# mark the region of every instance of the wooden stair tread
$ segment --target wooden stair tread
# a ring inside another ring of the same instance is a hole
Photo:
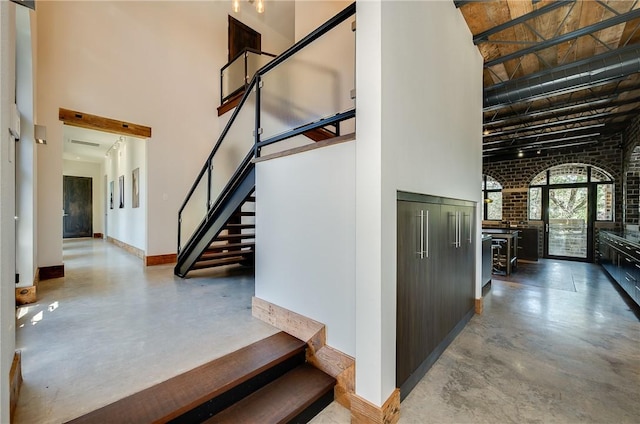
[[[248,260],[247,258],[239,255],[233,257],[201,261],[196,261],[192,268],[193,270],[209,268],[226,265],[238,264],[239,263]]]
[[[166,422],[173,419],[261,373],[275,365],[304,352],[307,344],[283,332],[275,334],[201,366],[75,419],[69,423],[137,423]]]
[[[221,252],[210,253],[206,251],[198,258],[196,262],[224,258],[232,257],[237,256],[241,256],[256,253],[252,248],[250,249],[236,250]]]
[[[255,233],[242,233],[240,234],[227,234],[219,235],[213,240],[230,240],[247,239],[251,239],[255,238]]]
[[[255,242],[243,242],[241,243],[233,243],[223,244],[215,245],[217,244],[212,244],[206,249],[204,253],[207,254],[212,253],[229,250],[229,251],[233,251],[233,250],[237,251],[243,248],[248,247],[255,247]]]
[[[337,136],[336,134],[324,128],[318,128],[310,130],[303,133],[305,136],[314,141],[317,142],[333,138]]]
[[[308,364],[303,364],[292,370],[204,422],[208,424],[237,423],[286,423],[293,419],[305,409],[325,394],[335,386],[335,379]]]
[[[250,217],[255,216],[255,212],[253,211],[238,211],[240,212],[236,212],[231,216],[241,216]]]
[[[253,224],[226,224],[225,227],[231,229],[248,229],[255,228],[255,224],[251,223]]]

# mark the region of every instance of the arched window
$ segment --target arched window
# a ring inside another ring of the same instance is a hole
[[[565,164],[552,167],[538,174],[532,179],[529,190],[529,220],[542,220],[543,187],[546,187],[594,184],[596,198],[595,205],[596,213],[594,218],[598,221],[613,221],[614,215],[614,181],[610,174],[599,168],[583,164]],[[585,201],[576,192],[566,191],[567,199],[552,199],[562,208],[569,210]]]
[[[500,183],[488,175],[483,175],[482,186],[484,206],[483,220],[502,220],[502,187]]]

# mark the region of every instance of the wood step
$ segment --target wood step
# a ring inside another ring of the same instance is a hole
[[[218,235],[213,241],[230,240],[255,239],[255,234],[253,233],[242,233],[240,234],[228,234]]]
[[[224,251],[237,251],[247,247],[255,247],[255,242],[245,242],[241,243],[237,243],[217,244],[212,244],[206,249],[204,253],[206,254]]]
[[[205,261],[223,258],[233,257],[238,256],[242,257],[243,256],[253,255],[255,252],[253,248],[248,249],[227,251],[223,252],[219,252],[211,253],[206,251],[198,258],[196,262]]]
[[[303,133],[307,137],[316,142],[317,142],[337,137],[335,133],[325,128],[317,128],[315,129],[309,130]]]
[[[255,202],[256,198],[255,196],[250,196],[245,199],[245,202]]]
[[[225,228],[232,229],[250,229],[255,228],[255,224],[227,224],[226,223]]]
[[[203,269],[216,267],[220,266],[237,264],[248,261],[253,259],[243,256],[233,256],[233,257],[218,259],[202,261],[199,260],[195,262],[191,269],[195,270],[199,269]]]
[[[283,332],[280,332],[194,369],[70,421],[70,423],[120,423],[164,423],[177,418],[181,422],[199,422],[224,409],[243,397],[275,379],[304,362],[305,343]]]
[[[255,216],[255,211],[238,211],[240,212],[235,212],[232,216],[236,217],[239,216],[250,217]]]
[[[308,364],[304,364],[287,373],[281,377],[214,416],[203,422],[208,424],[263,423],[272,423],[305,422],[329,404],[333,398],[333,389],[336,381],[330,376]],[[317,407],[315,413],[306,419],[297,419],[304,411],[325,396],[329,398],[325,406]]]

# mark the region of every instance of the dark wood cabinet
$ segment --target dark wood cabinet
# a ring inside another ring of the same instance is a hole
[[[538,244],[538,228],[518,228],[519,233],[518,236],[518,249],[517,256],[519,260],[538,261],[539,257]]]
[[[399,192],[397,208],[397,284],[396,385],[400,388],[402,399],[406,396],[473,314],[475,293],[475,207],[473,203],[437,197]]]

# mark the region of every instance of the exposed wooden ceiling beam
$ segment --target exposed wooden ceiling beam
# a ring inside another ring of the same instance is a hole
[[[131,123],[103,117],[67,109],[59,108],[59,118],[64,124],[83,128],[123,135],[145,138],[151,138],[151,127]]]

